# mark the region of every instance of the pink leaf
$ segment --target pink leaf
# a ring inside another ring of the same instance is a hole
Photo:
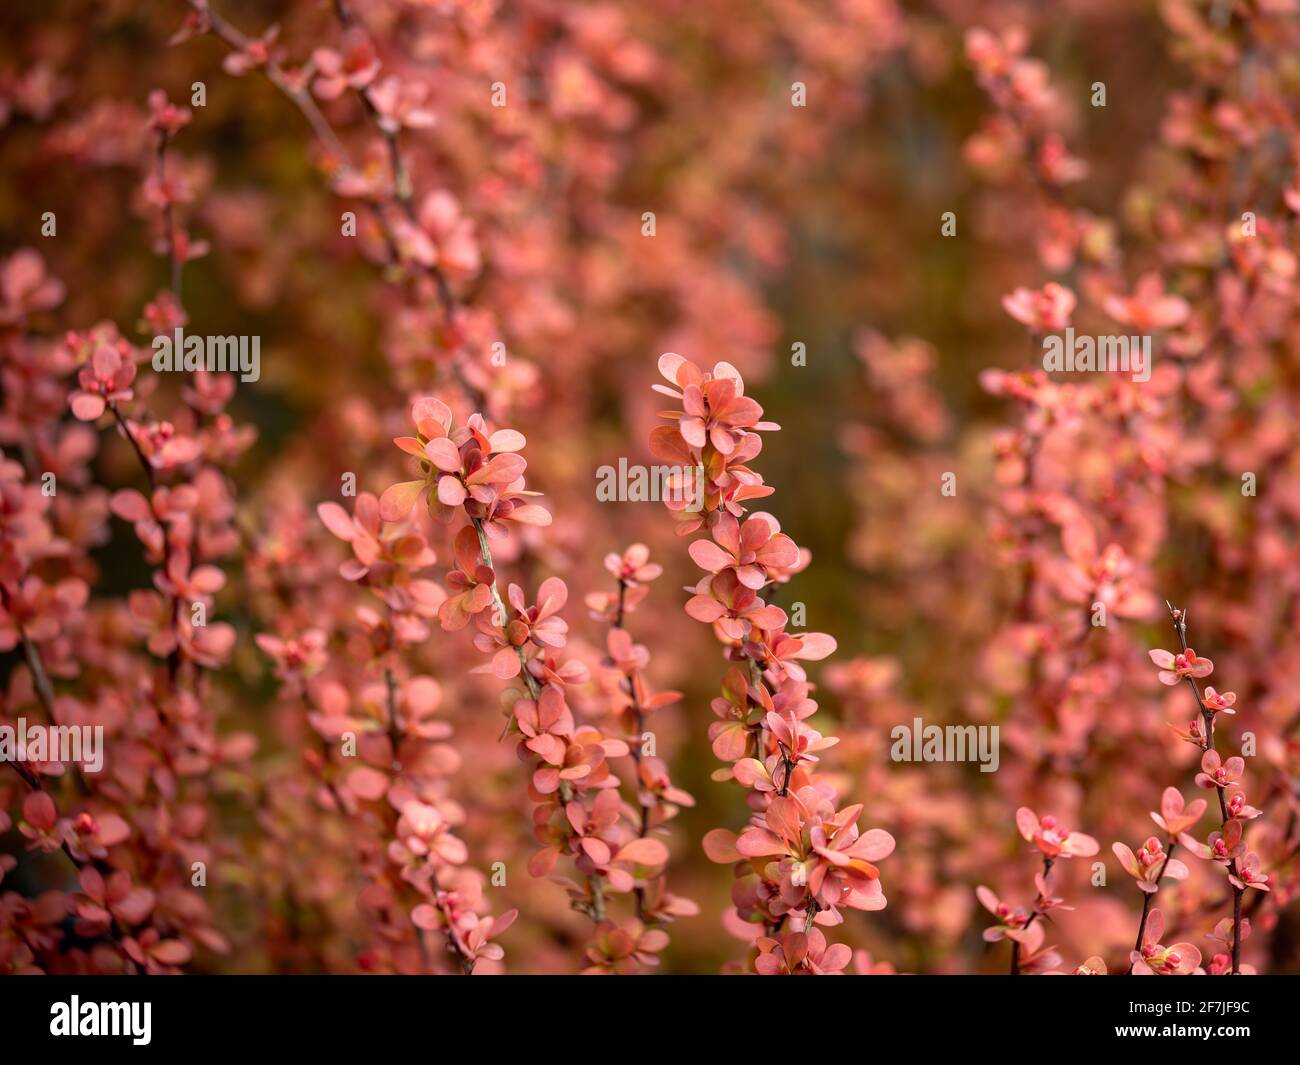
[[[366,765],[354,769],[347,779],[348,790],[354,795],[363,800],[370,801],[376,801],[383,797],[387,791],[389,784],[388,777],[383,773]]]
[[[736,847],[736,834],[724,829],[713,829],[704,836],[702,843],[706,855],[711,861],[721,864],[729,864],[739,861],[742,857]]]
[[[646,866],[658,866],[667,862],[669,857],[668,849],[661,841],[651,838],[641,838],[627,844],[618,851],[615,860],[620,861],[627,861]]]
[[[380,516],[383,521],[401,521],[407,517],[425,487],[425,481],[408,481],[396,483],[384,491],[380,499]]]

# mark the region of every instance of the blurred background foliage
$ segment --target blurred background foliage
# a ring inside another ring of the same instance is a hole
[[[479,227],[485,269],[459,292],[466,306],[487,309],[515,358],[537,370],[500,417],[529,436],[530,487],[542,488],[557,519],[517,571],[534,584],[551,571],[566,577],[575,636],[600,653],[601,627],[582,618],[580,595],[609,586],[601,556],[643,539],[669,570],[630,625],[654,656],[654,679],[687,695],[663,729],[675,780],[699,801],[676,822],[672,883],[705,911],[675,928],[665,964],[674,972],[714,971],[738,951],[716,922],[730,881],[697,847],[706,830],[745,818],[738,790],[717,783],[705,733],[722,668],[712,641],[680,612],[694,570],[656,505],[594,505],[595,469],[622,456],[645,462],[655,362],[662,350],[735,363],[781,433],[770,435],[756,465],[776,491],[769,507],[814,560],[790,595],[807,605],[808,625],[839,640],[838,662],[865,655],[897,662],[897,695],[935,720],[962,720],[991,609],[970,597],[1018,574],[1000,559],[985,518],[994,478],[993,430],[1008,421],[1008,403],[980,388],[981,371],[1030,365],[1024,330],[1000,309],[1003,293],[1044,280],[1034,252],[1039,212],[1023,179],[989,185],[972,174],[962,149],[989,109],[961,53],[968,26],[1025,24],[1062,97],[1072,148],[1091,168],[1074,201],[1101,214],[1124,214],[1126,189],[1161,162],[1154,143],[1169,92],[1184,83],[1156,4],[1120,0],[762,3],[532,3],[446,3],[447,33],[410,36],[401,63],[432,78],[437,128],[403,133],[419,193],[447,186]],[[188,5],[178,2],[49,0],[0,10],[0,84],[49,106],[11,109],[0,132],[0,250],[34,246],[69,287],[67,302],[42,323],[50,332],[112,319],[129,335],[166,278],[141,210],[139,182],[150,151],[143,123],[146,94],[159,86],[180,103],[201,80],[208,97],[176,144],[196,193],[187,220],[213,250],[185,267],[185,305],[196,332],[262,336],[262,380],[239,388],[230,413],[259,436],[234,473],[246,536],[262,545],[275,515],[337,497],[340,474],[356,470],[361,489],[380,493],[403,469],[387,439],[404,428],[406,397],[443,386],[438,336],[406,328],[392,284],[338,229],[347,201],[330,193],[307,125],[263,77],[226,75],[220,42],[203,37],[168,47]],[[901,843],[885,870],[888,911],[854,919],[848,938],[904,970],[998,967],[970,925],[982,858],[953,856],[956,841],[984,832],[999,836],[998,852],[1031,873],[1005,819],[989,816],[992,783],[969,766],[933,785],[931,800],[967,809],[972,822],[945,838],[917,795],[876,796],[879,778],[857,768],[849,789]],[[522,872],[527,824],[494,825],[500,810],[523,811],[522,780],[507,743],[496,760],[463,768],[458,788],[467,806],[483,806],[466,837],[476,861],[507,860],[511,901],[545,922],[520,922],[506,948],[527,969],[546,969],[579,925]],[[225,679],[230,727],[253,728],[268,760],[292,763],[295,730],[272,711],[277,689],[250,637],[270,626],[264,605],[234,571],[219,610],[241,633],[236,666]],[[928,382],[943,412],[932,432],[900,424],[857,355],[864,329],[933,345]],[[281,23],[280,42],[296,63],[338,36],[327,2],[222,0],[221,13],[249,32]],[[494,687],[457,676],[470,652],[462,634],[437,634],[448,714],[461,734],[488,742],[501,726]],[[257,904],[235,893],[227,902],[237,952],[209,967],[243,972],[271,967]],[[115,522],[95,594],[122,595],[150,579],[130,532]],[[603,17],[651,54],[646,78],[612,78],[591,32]],[[938,491],[933,472],[961,470],[953,516],[896,525],[895,499]],[[890,719],[855,720],[836,694],[820,692],[835,731],[872,730],[852,745],[884,774]],[[105,439],[97,479],[112,486],[140,484],[124,445]],[[486,104],[491,71],[520,89],[515,116],[494,116]],[[325,105],[359,155],[367,138],[354,106]],[[401,3],[357,4],[390,30],[415,15]],[[862,426],[899,461],[877,467],[853,445]],[[298,965],[315,970],[339,963],[304,947]],[[58,239],[40,237],[41,212],[57,213]],[[808,84],[808,108],[790,107],[790,84]],[[1088,106],[1092,82],[1106,82],[1108,106]],[[1167,550],[1194,567],[1195,539]],[[310,542],[331,561],[337,549],[316,529]],[[943,212],[956,212],[957,237],[939,235]],[[639,235],[645,210],[656,212],[657,236]],[[595,78],[598,89],[570,90],[565,79]],[[806,344],[806,366],[791,365],[794,344]],[[472,54],[472,69],[445,65]]]

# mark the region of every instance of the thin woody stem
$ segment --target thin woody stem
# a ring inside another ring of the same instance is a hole
[[[451,917],[444,904],[435,898],[433,904],[443,916],[447,923],[447,950],[457,958],[461,972],[465,975],[473,975],[474,963],[465,951],[453,926]],[[330,766],[330,745],[322,736],[321,783],[329,792],[335,804],[336,811],[342,815],[347,809],[344,796],[332,779],[328,771]],[[390,722],[395,718],[395,690],[396,680],[391,670],[385,670],[385,682],[388,688]],[[302,695],[304,704],[310,712],[317,712],[317,708],[309,692],[304,689]],[[428,963],[428,951],[422,933],[417,933],[417,939],[423,960]]]
[[[1240,975],[1240,952],[1242,917],[1242,896],[1245,890],[1230,884],[1233,892],[1233,918],[1232,975]],[[1198,683],[1194,677],[1187,675],[1186,679],[1193,692],[1202,716],[1205,733],[1203,751],[1214,750],[1214,714],[1205,706]],[[1182,651],[1186,652],[1189,647],[1186,636],[1187,622],[1187,610],[1176,608],[1166,601]],[[1230,820],[1224,787],[1216,783],[1215,787],[1222,819],[1224,826]],[[1228,865],[1232,875],[1239,876],[1240,868],[1237,859],[1233,858]]]
[[[39,775],[27,767],[22,761],[15,759],[9,763],[33,792],[45,792],[44,785]],[[95,866],[93,861],[80,858],[74,852],[70,843],[65,838],[60,840],[60,850],[78,872],[88,866]],[[36,650],[24,634],[23,639],[25,651],[30,648],[30,655],[34,657],[36,664],[32,672],[39,668],[41,677],[45,677]],[[118,941],[119,937],[115,922],[107,927],[106,934],[112,941]],[[9,597],[0,584],[0,592],[3,592],[6,608],[8,608]],[[48,711],[52,706],[52,700],[47,706]],[[47,687],[49,683],[47,677],[44,682]],[[141,975],[145,975],[144,971],[140,970]]]
[[[129,442],[146,474],[150,488],[150,504],[159,487],[157,473],[134,432],[114,401],[110,400],[108,406],[119,428]],[[170,615],[172,632],[176,645],[167,657],[168,675],[173,688],[176,686],[181,664],[179,629],[181,602],[179,597],[172,595]],[[163,549],[162,572],[168,576],[172,554],[171,540],[165,525],[162,529]]]
[[[499,589],[489,542],[483,521],[476,518],[471,521],[477,535],[480,548],[480,561],[493,572],[493,580],[490,589],[500,627],[504,637],[505,622],[509,615]],[[592,896],[590,915],[597,922],[605,920],[605,902],[600,877],[588,876],[587,881]],[[515,650],[520,662],[522,676],[532,699],[537,702],[541,697],[541,689],[528,667],[528,660],[522,647],[516,645]],[[572,789],[568,781],[561,781],[559,787],[560,798],[567,804],[573,797]]]
[[[0,582],[0,599],[13,624],[19,635],[26,661],[33,676],[33,682],[38,698],[51,722],[53,721],[54,703],[53,689],[37,648],[14,613],[12,600],[7,587]],[[15,759],[11,764],[29,787],[36,791],[43,791],[43,785],[39,775],[29,768],[20,760]]]
[[[384,674],[387,697],[388,729],[394,767],[399,767],[398,754],[402,731],[402,726],[397,707],[397,682],[395,674],[391,668],[386,668]]]
[[[165,234],[165,241],[170,271],[170,282],[171,292],[179,309],[182,297],[182,263],[178,253],[175,225],[175,204],[168,198],[162,213]],[[166,130],[160,130],[156,161],[157,178],[161,189],[165,189],[166,171],[166,155],[170,137]]]
[[[400,128],[383,122],[381,114],[370,93],[369,87],[356,90],[368,118],[383,138],[388,152],[395,200],[410,224],[418,225],[418,216],[414,203],[414,189],[409,169],[400,147]],[[459,307],[446,275],[438,263],[428,264],[426,270],[433,280],[445,317],[449,323],[455,320]],[[457,382],[473,407],[482,408],[487,398],[464,377],[458,362],[452,360],[452,370]],[[335,0],[334,9],[338,21],[346,29],[356,25],[356,18],[343,0]],[[391,248],[397,246],[381,214],[380,221]]]
[[[108,406],[118,426],[132,447],[147,476],[152,494],[158,487],[156,470],[145,454],[135,434],[121,413],[116,403],[110,400]],[[164,547],[166,550],[166,542],[164,538]]]
[[[25,658],[33,676],[34,686],[39,700],[52,722],[54,711],[54,694],[52,684],[42,662],[38,649],[14,614],[12,600],[7,587],[0,583],[0,600],[9,614],[22,643]],[[18,770],[26,776],[23,767]],[[35,785],[39,790],[39,781]],[[15,761],[15,766],[21,765]]]
[[[435,902],[436,907],[442,914],[448,925],[446,938],[448,946],[448,951],[456,957],[463,975],[473,976],[475,963],[460,943],[459,936],[453,925],[451,915],[442,902]]]
[[[484,566],[493,571],[494,576],[490,589],[496,612],[497,623],[504,635],[506,620],[509,614],[499,588],[490,547],[483,522],[479,519],[473,519],[473,524],[478,538],[480,549],[480,558]],[[535,700],[540,699],[541,691],[528,668],[528,661],[522,647],[516,645],[515,650],[520,662],[521,673],[531,697]]]
[[[1234,887],[1233,906],[1233,939],[1231,955],[1231,971],[1233,975],[1240,975],[1241,930],[1242,926],[1242,904],[1244,891]]]
[[[640,772],[642,757],[641,745],[644,733],[644,712],[637,695],[633,668],[624,678],[623,684],[628,695],[633,716],[633,730],[631,753],[636,767],[634,784],[638,797],[640,816],[638,836],[644,838],[649,835],[652,806],[641,797]],[[624,623],[628,582],[620,576],[618,580],[618,594],[616,611],[611,628],[625,631]],[[637,886],[634,891],[638,919],[645,919],[645,887]]]
[[[347,152],[308,92],[293,85],[283,70],[274,59],[268,59],[264,66],[268,78],[302,113],[318,137],[330,152],[341,164],[350,169]],[[218,14],[205,0],[188,0],[189,6],[201,15],[206,17],[212,30],[236,51],[243,52],[251,42],[251,39]]]
[[[1021,975],[1021,944],[1013,939],[1009,975],[1013,976]],[[1038,901],[1036,898],[1034,908],[1024,926],[1026,930],[1044,913],[1038,909]],[[1055,860],[1044,855],[1043,862],[1043,873],[1044,885],[1049,876]]]
[[[1166,868],[1176,849],[1177,843],[1170,837],[1167,842],[1166,856],[1159,869],[1154,882],[1156,890],[1152,892],[1144,892],[1143,908],[1137,932],[1134,951],[1140,951],[1141,949],[1149,914],[1159,890],[1160,883]],[[1128,973],[1132,974],[1133,964],[1129,965]]]
[[[303,114],[316,135],[344,172],[355,171],[349,154],[332,127],[322,114],[308,91],[295,86],[272,58],[263,65],[267,77]],[[367,90],[358,90],[368,117],[375,124],[386,143],[393,173],[394,195],[399,207],[413,224],[417,218],[413,200],[413,187],[398,142],[398,134],[379,122],[379,114]],[[187,0],[194,10],[206,15],[212,31],[234,50],[243,51],[252,40],[214,11],[205,0]],[[434,283],[446,320],[452,324],[460,308],[445,274],[436,263],[425,268]],[[487,396],[466,378],[458,360],[452,358],[450,365],[452,375],[471,407],[481,410],[486,404]],[[391,227],[382,210],[376,209],[374,213],[394,262],[398,259],[397,243]],[[334,7],[336,17],[345,28],[355,25],[356,18],[344,2],[335,2]]]

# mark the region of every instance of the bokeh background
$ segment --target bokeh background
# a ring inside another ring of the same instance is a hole
[[[1295,822],[1297,423],[1293,293],[1282,283],[1266,311],[1224,298],[1217,259],[1198,262],[1178,248],[1249,206],[1290,226],[1281,191],[1294,181],[1294,110],[1233,100],[1251,41],[1267,93],[1297,89],[1295,56],[1286,57],[1288,5],[1243,4],[1226,28],[1213,31],[1209,3],[835,0],[831,3],[354,2],[389,68],[426,87],[436,126],[401,133],[417,196],[446,188],[475,227],[483,267],[454,284],[470,320],[462,337],[446,337],[433,299],[415,300],[379,258],[374,232],[342,237],[339,216],[357,203],[331,190],[311,128],[260,73],[231,77],[221,42],[202,35],[171,46],[188,4],[52,1],[0,10],[0,253],[33,246],[68,294],[30,328],[47,337],[109,319],[142,346],[141,310],[168,282],[140,185],[152,158],[145,99],[157,87],[184,104],[198,81],[208,94],[173,149],[192,190],[185,223],[211,250],[184,267],[184,303],[195,332],[261,335],[262,380],[240,385],[228,413],[257,436],[232,470],[242,544],[216,608],[240,638],[212,687],[221,731],[255,734],[258,753],[214,802],[214,901],[229,951],[199,951],[191,968],[216,972],[351,971],[370,947],[348,861],[347,826],[289,801],[309,738],[301,704],[284,695],[252,636],[321,627],[340,634],[357,591],[335,575],[343,550],[314,517],[348,472],[375,494],[407,474],[390,437],[406,431],[408,397],[447,390],[453,357],[477,368],[494,420],[528,436],[529,475],[556,521],[512,544],[512,579],[561,574],[570,586],[571,647],[595,663],[604,637],[580,600],[611,585],[602,557],[640,540],[668,570],[629,625],[651,652],[654,682],[686,693],[654,726],[677,783],[698,800],[672,823],[670,880],[703,911],[671,928],[665,972],[714,972],[745,949],[721,929],[731,876],[703,856],[701,836],[747,816],[738,790],[716,782],[706,731],[723,666],[714,639],[680,610],[697,573],[658,505],[595,502],[597,467],[646,460],[660,353],[733,362],[776,423],[757,464],[776,491],[769,508],[814,560],[785,594],[840,650],[813,671],[828,729],[844,738],[829,764],[899,848],[882,866],[888,909],[850,917],[844,939],[901,972],[1004,972],[1007,946],[984,944],[976,884],[1028,903],[1037,862],[1014,830],[1017,805],[1050,811],[1101,840],[1109,884],[1093,887],[1086,863],[1060,863],[1058,889],[1077,910],[1056,915],[1049,934],[1071,967],[1088,954],[1125,959],[1142,899],[1109,853],[1112,840],[1140,844],[1166,785],[1192,795],[1195,752],[1166,726],[1191,717],[1187,690],[1160,688],[1145,651],[1174,641],[1163,605],[1072,642],[1081,607],[1060,594],[1061,529],[1079,519],[1127,552],[1143,590],[1191,607],[1195,645],[1240,698],[1232,729],[1258,735],[1249,789],[1278,889],[1257,907],[1249,959],[1262,970],[1300,969],[1291,867]],[[494,680],[467,677],[468,634],[435,632],[416,660],[443,685],[442,709],[467,757],[452,779],[473,863],[510,869],[491,904],[523,911],[504,943],[510,972],[571,971],[586,919],[566,911],[562,890],[527,877],[527,799]],[[1072,420],[989,389],[989,369],[1031,370],[1038,350],[1000,304],[1009,291],[1055,278],[1081,292],[1081,319],[1152,268],[1196,307],[1195,343],[1173,344],[1145,408],[1120,382],[1080,383]],[[1050,121],[1088,168],[1085,180],[1045,192],[1013,154],[979,141],[996,109],[963,52],[970,28],[1023,26],[1055,89]],[[889,729],[912,720],[1002,725],[1001,767],[891,764]],[[250,33],[277,23],[288,64],[339,37],[330,3],[222,0],[221,14]],[[151,580],[129,527],[116,519],[93,553],[95,599],[120,599]],[[1201,867],[1162,903],[1187,937],[1200,941],[1225,890]],[[1170,133],[1170,109],[1205,105],[1207,91],[1240,105],[1240,143],[1206,111],[1201,150]],[[387,159],[353,98],[320,103],[357,160],[380,173]],[[142,486],[128,446],[107,430],[93,462],[97,485]],[[1055,211],[1088,219],[1064,260],[1043,255]],[[1027,504],[1015,459],[1027,433],[1043,445]],[[31,894],[60,874],[25,860],[4,887]],[[1259,496],[1240,495],[1240,471],[1260,473]],[[1216,315],[1268,326],[1214,331]],[[58,237],[41,237],[42,212],[57,213]],[[486,357],[498,338],[510,352],[505,368]],[[511,93],[505,109],[489,104],[497,80]],[[1106,83],[1106,107],[1091,106],[1092,83]],[[940,495],[943,473],[957,473],[957,495]],[[791,106],[792,83],[805,83],[807,107]]]

